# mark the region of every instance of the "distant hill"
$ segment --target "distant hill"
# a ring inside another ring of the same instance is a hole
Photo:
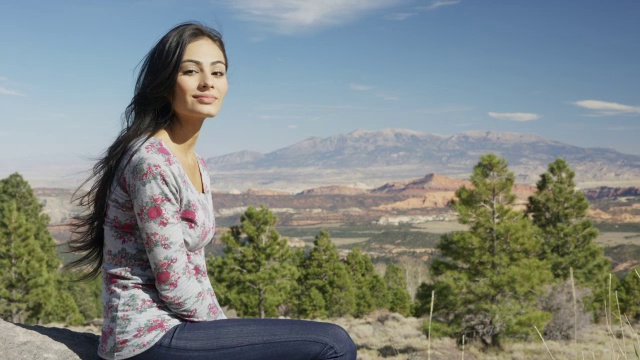
[[[472,131],[450,136],[445,136],[401,129],[387,129],[378,131],[357,130],[348,134],[341,134],[325,138],[313,137],[266,154],[244,151],[206,159],[214,174],[213,186],[223,190],[255,188],[267,188],[295,192],[312,187],[335,185],[349,185],[359,182],[375,188],[391,180],[405,180],[422,176],[426,173],[438,173],[457,178],[467,178],[481,154],[490,153],[506,158],[520,183],[535,183],[548,164],[558,157],[564,158],[576,172],[578,182],[598,182],[614,184],[623,181],[640,181],[640,156],[623,154],[613,150],[601,148],[583,148],[545,139],[536,135],[505,132]]]
[[[395,182],[387,183],[371,191],[375,194],[404,194],[412,196],[423,196],[428,191],[449,191],[453,193],[462,186],[470,186],[470,181],[455,179],[438,174],[429,174],[424,177],[406,182]]]
[[[249,206],[265,205],[278,215],[280,226],[313,226],[324,227],[342,224],[368,225],[372,224],[419,223],[454,220],[449,203],[454,198],[456,189],[463,185],[470,185],[468,181],[450,178],[440,174],[428,174],[417,179],[390,182],[379,187],[367,190],[358,187],[334,186],[311,188],[296,193],[262,189],[258,190],[252,189],[242,192],[213,192],[212,197],[218,225],[225,227],[236,224],[239,216]],[[601,232],[617,234],[624,233],[605,240],[606,244],[637,243],[640,236],[640,195],[638,188],[617,188],[602,187],[584,190],[592,204],[588,216],[597,223]],[[45,188],[35,188],[35,194],[44,206],[44,211],[51,219],[49,230],[60,243],[69,240],[70,228],[66,225],[73,216],[82,211],[70,202],[74,190]],[[519,207],[535,190],[531,185],[515,184],[514,189]]]
[[[596,188],[588,189],[584,191],[585,194],[588,200],[592,201],[605,198],[634,197],[640,196],[640,188],[636,187],[615,188],[611,187],[598,187]]]

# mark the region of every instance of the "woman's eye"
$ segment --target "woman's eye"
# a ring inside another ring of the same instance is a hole
[[[189,75],[196,74],[197,72],[197,70],[193,69],[188,69],[181,72],[185,75]]]
[[[225,75],[224,71],[215,71],[211,74],[218,77],[221,77]]]

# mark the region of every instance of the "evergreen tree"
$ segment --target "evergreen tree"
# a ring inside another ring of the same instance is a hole
[[[372,294],[372,299],[373,309],[389,309],[391,305],[390,302],[391,302],[390,295],[385,282],[383,278],[376,273],[373,273],[369,278],[366,283],[368,286],[369,293]]]
[[[49,322],[62,321],[67,324],[72,325],[80,325],[86,320],[90,320],[83,316],[76,301],[80,301],[80,303],[92,300],[89,298],[79,298],[76,293],[73,292],[73,280],[65,277],[60,274],[56,274],[55,279],[56,289],[56,293],[52,299],[51,306],[47,316],[44,318],[43,322]],[[81,284],[80,286],[85,286],[85,284]]]
[[[385,308],[389,308],[389,298],[387,289],[383,279],[375,272],[372,262],[368,254],[363,253],[359,248],[354,248],[351,253],[347,256],[345,263],[355,286],[356,308],[353,316],[361,317],[370,313],[376,309]]]
[[[397,312],[407,317],[411,311],[411,299],[407,289],[407,283],[405,269],[392,263],[386,267],[384,278],[389,295],[389,310],[393,312]]]
[[[97,318],[101,318],[103,315],[103,308],[101,296],[102,290],[101,292],[102,281],[101,277],[79,281],[77,280],[78,276],[74,273],[69,271],[63,271],[57,288],[68,292],[73,299],[83,320],[88,321]]]
[[[462,187],[456,193],[457,200],[452,204],[459,215],[459,222],[469,225],[468,231],[444,235],[438,245],[442,258],[432,261],[432,270],[437,279],[433,285],[420,288],[421,292],[429,292],[434,289],[437,299],[434,309],[435,320],[449,326],[448,333],[460,339],[464,335],[469,340],[479,340],[486,346],[499,346],[501,338],[505,336],[523,337],[530,335],[533,323],[541,329],[550,316],[535,307],[536,297],[541,294],[542,286],[550,281],[552,277],[547,264],[536,258],[540,247],[540,241],[530,220],[522,213],[511,209],[515,198],[512,192],[514,176],[508,169],[506,161],[491,154],[481,156],[471,175],[472,188]]]
[[[573,268],[574,277],[578,285],[592,288],[598,292],[601,281],[610,271],[610,263],[604,256],[603,249],[594,242],[599,232],[586,217],[589,204],[583,193],[576,191],[574,180],[575,173],[571,170],[565,160],[558,158],[548,166],[548,170],[540,178],[537,184],[537,191],[530,197],[527,207],[527,212],[532,216],[533,222],[541,231],[542,241],[540,252],[540,259],[549,261],[554,277],[563,281],[569,278],[570,268]]]
[[[416,296],[414,304],[413,312],[413,316],[418,317],[422,317],[429,314],[431,301],[431,292],[434,288],[433,284],[428,284],[426,282],[421,283],[416,292]],[[446,296],[438,291],[438,298],[442,297],[446,298],[453,295],[451,294]]]
[[[313,287],[309,289],[305,289],[304,287],[300,286],[295,293],[300,295],[298,299],[296,310],[296,316],[299,318],[313,319],[320,318],[327,318],[327,305],[324,296],[317,288]]]
[[[627,316],[630,321],[640,321],[640,274],[640,269],[636,268],[629,271],[623,279],[621,283],[620,290],[618,295],[619,297],[620,309],[621,313]]]
[[[60,261],[55,250],[56,245],[47,228],[49,217],[42,213],[42,206],[38,201],[28,183],[18,174],[13,174],[7,178],[0,180],[0,317],[15,322],[37,322],[64,321],[77,322],[79,313],[76,305],[68,292],[58,289]]]
[[[344,263],[341,262],[336,247],[332,242],[329,233],[323,230],[316,237],[314,241],[314,247],[310,252],[308,257],[303,261],[300,269],[301,275],[299,279],[300,303],[298,307],[299,316],[309,318],[331,316],[343,316],[347,314],[352,314],[355,310],[355,292],[351,278]]]
[[[264,318],[277,316],[277,308],[288,301],[298,275],[291,252],[285,239],[281,238],[275,227],[278,218],[268,209],[263,206],[259,209],[250,206],[240,218],[241,224],[233,227],[220,238],[225,245],[224,256],[208,259],[209,275],[220,297],[221,306],[229,305],[237,311],[239,316]]]
[[[15,322],[24,323],[30,315],[41,315],[45,303],[50,299],[54,289],[52,279],[47,271],[45,257],[34,238],[35,226],[27,221],[26,217],[18,211],[15,201],[0,203],[0,228],[2,232],[0,236],[0,280],[0,313],[3,319]]]

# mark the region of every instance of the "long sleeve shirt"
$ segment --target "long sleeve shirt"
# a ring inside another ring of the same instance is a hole
[[[177,159],[160,140],[153,137],[147,140],[140,139],[122,159],[111,188],[104,225],[103,274],[103,290],[104,322],[98,350],[99,356],[106,359],[125,359],[140,353],[152,346],[172,327],[184,321],[206,321],[226,318],[219,305],[207,275],[204,248],[214,235],[215,227],[209,177],[203,159],[198,157],[204,192],[200,192],[194,187]]]

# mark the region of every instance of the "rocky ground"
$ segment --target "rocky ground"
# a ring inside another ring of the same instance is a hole
[[[622,332],[617,325],[611,329],[603,325],[592,325],[580,330],[577,341],[547,341],[543,343],[532,330],[532,337],[527,341],[504,342],[502,349],[485,350],[474,344],[466,344],[464,348],[457,347],[453,339],[445,338],[432,339],[430,347],[427,337],[421,330],[426,319],[406,318],[398,314],[385,311],[377,311],[361,319],[347,318],[339,318],[327,320],[345,327],[358,347],[358,360],[388,359],[393,360],[407,359],[411,360],[426,359],[438,360],[453,359],[479,360],[572,359],[628,359],[635,358],[634,346],[640,350],[640,341],[637,328],[626,327]],[[63,328],[58,324],[43,326],[16,325],[0,320],[0,359],[58,360],[95,359],[99,328],[94,326]]]

